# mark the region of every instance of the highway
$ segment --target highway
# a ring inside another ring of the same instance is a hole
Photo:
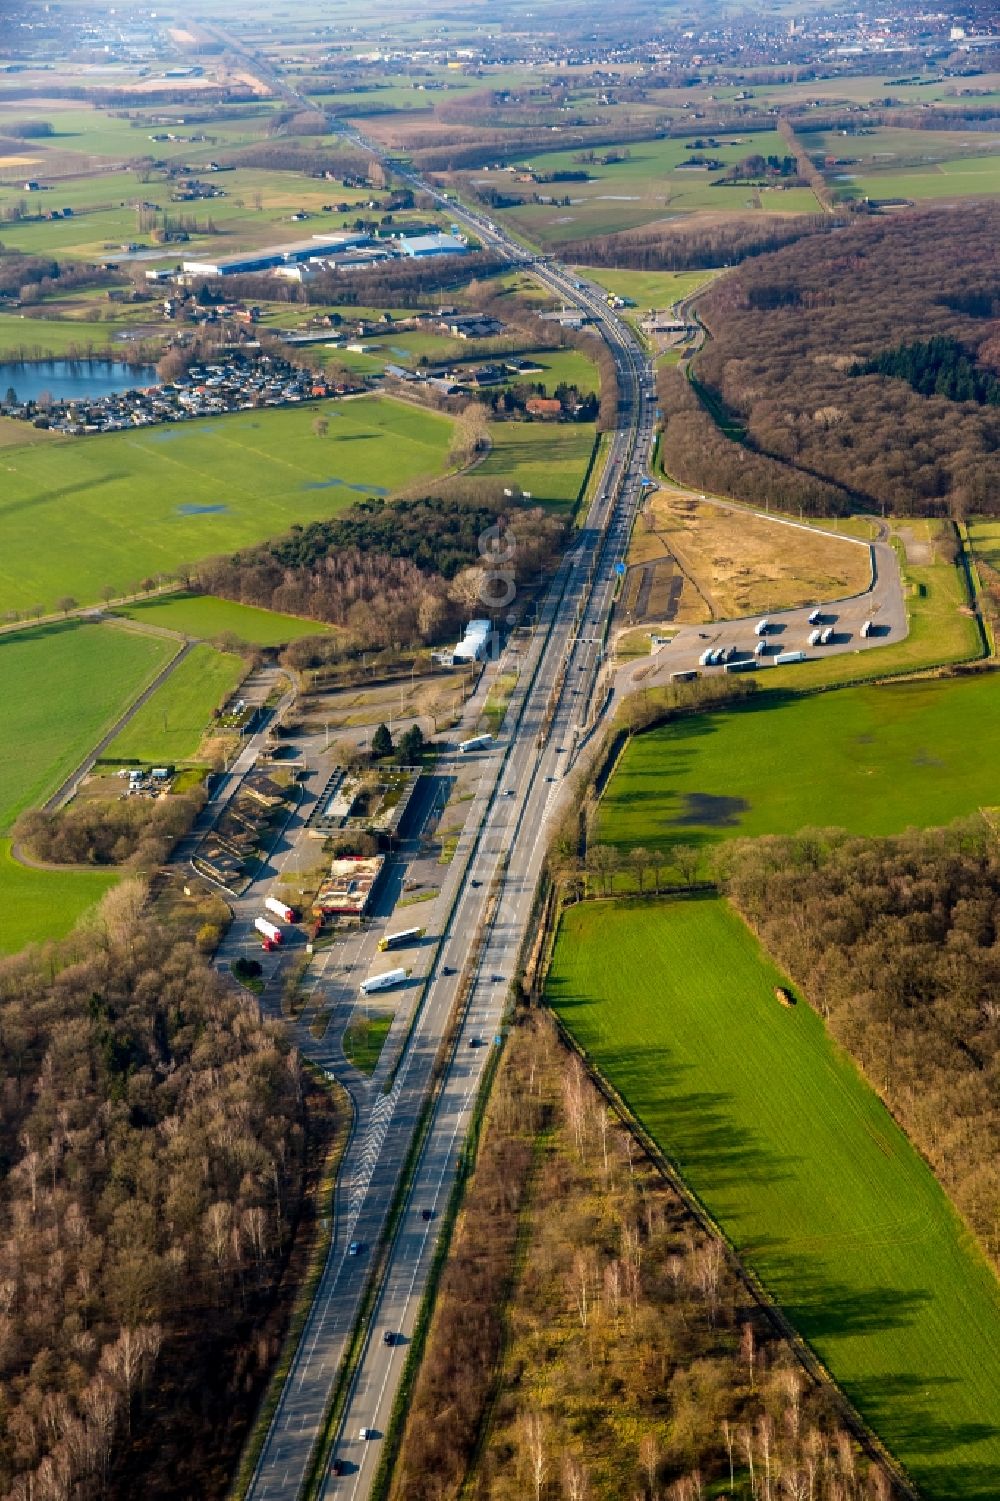
[[[299,1496],[330,1395],[357,1315],[372,1252],[379,1242],[464,976],[472,978],[465,1013],[397,1233],[333,1454],[345,1472],[328,1467],[322,1493],[365,1496],[374,1470],[374,1444],[356,1438],[361,1428],[383,1429],[394,1397],[407,1335],[416,1314],[436,1240],[436,1224],[448,1194],[491,1043],[499,1032],[528,922],[558,793],[576,731],[593,690],[600,659],[600,633],[584,623],[607,615],[615,589],[615,565],[625,547],[652,432],[652,402],[632,373],[635,354],[628,345],[622,353],[624,399],[623,428],[613,436],[609,466],[584,527],[543,602],[501,735],[493,746],[474,754],[482,768],[479,787],[433,912],[419,915],[437,941],[405,956],[427,988],[411,987],[412,1002],[402,1007],[373,1082],[362,1087],[346,1073],[339,1040],[346,1013],[338,1013],[321,1043],[295,1036],[304,1052],[350,1086],[358,1116],[336,1194],[334,1239],[319,1290],[249,1493],[254,1499]],[[353,940],[359,956],[339,965],[357,980],[374,956],[374,933]],[[364,1247],[359,1255],[348,1254],[353,1241]],[[326,960],[316,961],[321,986]],[[384,1343],[386,1328],[399,1342]]]
[[[488,220],[448,199],[447,212],[507,261],[524,264],[565,303],[585,310],[616,357],[620,393],[619,425],[610,440],[606,468],[583,525],[542,604],[499,738],[482,753],[479,787],[434,910],[420,915],[430,939],[405,957],[414,973],[373,1081],[362,1081],[346,1063],[339,1042],[358,979],[373,956],[375,934],[359,935],[332,966],[328,955],[313,961],[314,982],[334,1009],[334,1019],[320,1043],[299,1026],[295,1043],[349,1088],[357,1117],[335,1194],[333,1237],[319,1287],[247,1494],[254,1501],[291,1501],[302,1494],[329,1401],[356,1320],[375,1249],[379,1244],[460,992],[467,999],[391,1246],[385,1252],[375,1307],[321,1483],[322,1495],[367,1497],[377,1461],[378,1439],[359,1439],[360,1430],[385,1431],[433,1254],[437,1232],[494,1037],[500,1034],[563,778],[597,682],[604,630],[642,487],[652,441],[654,406],[652,372],[632,332],[609,310],[603,295],[554,263],[540,261]],[[278,93],[304,108],[309,102],[232,38],[216,31]],[[227,953],[246,943],[251,907],[283,856],[242,900]],[[305,812],[291,820],[285,850],[293,848]],[[317,772],[310,766],[305,796],[316,795]],[[444,194],[411,176],[410,182],[444,202]],[[351,132],[357,144],[378,156],[374,144]]]

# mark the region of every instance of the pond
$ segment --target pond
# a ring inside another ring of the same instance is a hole
[[[19,401],[36,400],[44,392],[56,399],[98,397],[139,387],[147,387],[160,384],[155,365],[134,366],[118,361],[72,361],[63,359],[38,362],[0,362],[0,401],[12,387]]]

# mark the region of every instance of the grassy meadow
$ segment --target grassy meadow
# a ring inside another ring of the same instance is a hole
[[[691,296],[719,273],[714,271],[654,272],[584,267],[576,267],[580,275],[604,287],[608,292],[630,299],[638,309],[665,309]]]
[[[809,697],[764,690],[744,704],[679,720],[635,737],[628,745],[601,803],[597,839],[626,848],[640,845],[664,851],[679,843],[707,848],[725,838],[791,833],[805,826],[842,827],[863,835],[890,835],[911,826],[931,827],[1000,802],[1000,777],[995,758],[982,752],[1000,736],[1000,676],[987,674],[949,681],[922,681],[855,687]]]
[[[178,650],[175,641],[110,627],[71,621],[0,636],[0,699],[5,705],[4,754],[0,759],[0,831],[7,831],[24,808],[41,803],[83,759],[118,716]],[[0,953],[14,952],[28,942],[63,937],[75,923],[119,878],[118,872],[103,870],[34,870],[14,860],[9,839],[0,839]]]
[[[40,602],[50,609],[61,595],[71,595],[83,603],[96,601],[107,586],[116,594],[131,592],[140,579],[284,532],[291,523],[330,517],[361,497],[386,493],[444,468],[451,435],[450,419],[388,399],[365,398],[238,414],[147,429],[0,449],[0,528],[5,542],[0,560],[0,608],[28,608]],[[312,426],[319,414],[329,423],[326,435],[316,436]]]
[[[282,645],[302,637],[329,633],[330,627],[322,623],[242,604],[208,595],[178,593],[137,602],[127,607],[116,608],[115,613],[138,622],[173,630],[192,638],[211,641],[230,635],[251,644],[268,647]]]
[[[112,742],[105,753],[106,760],[177,763],[194,757],[215,711],[231,694],[245,674],[246,668],[241,658],[202,644],[194,647]]]
[[[0,636],[0,700],[4,705],[4,755],[0,760],[0,831],[7,830],[21,811],[44,800],[75,767],[159,670],[171,660],[178,648],[176,641],[107,626],[69,621]]]
[[[787,146],[775,130],[736,138],[730,137],[705,153],[723,163],[720,169],[706,170],[681,166],[694,154],[688,140],[674,137],[634,142],[621,150],[623,159],[603,164],[599,159],[587,165],[588,180],[541,184],[534,190],[557,200],[549,203],[527,203],[501,211],[503,216],[532,239],[556,246],[581,238],[634,228],[681,213],[708,211],[718,212],[799,214],[819,212],[817,201],[810,188],[758,187],[751,184],[715,185],[727,167],[753,153],[787,155]],[[534,153],[530,163],[538,173],[580,169],[576,150]],[[599,158],[604,148],[594,148]],[[480,174],[469,174],[477,182]]]
[[[547,996],[565,1025],[626,1100],[869,1421],[910,1472],[928,1501],[992,1501],[1000,1491],[1000,1291],[995,1277],[930,1171],[849,1059],[829,1040],[819,1016],[803,1003],[786,1010],[775,1001],[774,985],[786,983],[734,912],[716,898],[652,904],[592,903],[569,909],[559,931]]]
[[[0,839],[0,954],[14,953],[29,943],[65,937],[84,913],[98,901],[120,878],[120,871],[107,869],[81,870],[73,869],[63,870],[35,869],[24,866],[12,858],[10,839]]]
[[[586,477],[595,443],[595,427],[589,423],[552,425],[540,423],[496,423],[491,426],[492,448],[485,460],[475,471],[477,477],[499,479],[506,485],[519,487],[528,492],[537,504],[569,509],[576,504]]]

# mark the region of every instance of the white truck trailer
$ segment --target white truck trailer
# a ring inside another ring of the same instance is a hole
[[[400,967],[372,977],[361,983],[360,990],[363,995],[368,995],[372,993],[393,987],[404,982],[407,977],[408,971],[404,968]]]
[[[296,921],[296,910],[272,896],[265,897],[264,905],[267,910],[286,923],[292,923]]]
[[[257,917],[254,922],[254,927],[264,938],[273,944],[280,944],[282,940],[282,930],[278,925],[263,917]]]

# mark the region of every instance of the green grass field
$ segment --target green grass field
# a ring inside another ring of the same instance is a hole
[[[211,722],[212,713],[233,691],[246,672],[242,658],[217,651],[207,645],[198,645],[193,648],[105,751],[105,759],[112,760],[177,763],[192,758]]]
[[[569,508],[575,505],[585,478],[595,442],[594,424],[496,423],[491,425],[492,448],[485,461],[475,472],[478,477],[503,479],[505,485],[518,486],[529,493],[538,504]]]
[[[1000,521],[993,518],[981,518],[969,523],[968,529],[970,540],[976,554],[995,569],[1000,569]]]
[[[869,1421],[911,1473],[928,1501],[993,1501],[1000,1492],[1000,1287],[927,1166],[846,1056],[831,1043],[818,1016],[805,1004],[783,1009],[772,992],[783,980],[737,917],[717,899],[660,904],[587,903],[566,913],[556,947],[547,996],[561,1019],[627,1101]]]
[[[62,938],[74,927],[79,918],[105,894],[119,879],[118,871],[36,870],[23,866],[12,858],[10,839],[0,839],[0,910],[4,914],[0,926],[0,953],[13,953],[29,943]]]
[[[983,751],[1000,736],[1000,677],[992,674],[947,681],[925,681],[849,688],[810,697],[763,691],[747,704],[673,722],[631,740],[602,800],[597,838],[624,848],[641,845],[662,850],[679,843],[706,847],[730,837],[791,833],[803,827],[842,827],[862,835],[889,835],[910,826],[931,827],[1000,802],[1000,774],[994,757]]]
[[[226,634],[255,645],[276,646],[307,636],[329,633],[330,627],[322,623],[241,604],[212,596],[181,593],[137,602],[127,607],[117,608],[115,613],[137,621],[174,630],[190,637],[211,641]]]
[[[443,469],[451,435],[450,419],[404,404],[375,397],[224,416],[217,419],[0,450],[0,608],[49,606],[65,593],[85,603],[98,599],[105,585],[124,595],[142,578],[281,533],[292,523],[329,517],[363,496],[387,492]],[[318,438],[311,429],[318,414],[329,422],[328,434]]]
[[[393,1021],[393,1012],[374,1012],[369,1015],[357,1014],[344,1031],[342,1042],[345,1058],[363,1073],[370,1077],[374,1072]]]
[[[52,356],[64,355],[71,347],[81,351],[92,344],[98,351],[114,350],[120,358],[122,346],[117,337],[122,327],[126,326],[125,320],[104,322],[71,318],[25,318],[9,314],[0,314],[0,358],[14,356],[23,351],[33,355],[39,351]],[[9,383],[17,390],[17,371],[4,382],[1,394],[5,394]]]
[[[4,705],[4,754],[0,759],[0,830],[8,830],[20,811],[43,800],[79,763],[106,730],[177,649],[173,641],[106,626],[70,622],[0,636],[0,700]],[[0,839],[0,953],[14,952],[28,942],[64,937],[81,915],[119,879],[116,871],[34,870],[13,860],[9,839]]]
[[[860,171],[847,183],[832,183],[838,198],[854,198],[934,200],[970,196],[992,196],[1000,193],[1000,155],[989,157],[942,160],[938,163],[880,171]]]
[[[118,716],[178,650],[175,641],[117,628],[70,621],[0,636],[0,702],[4,704],[3,755],[0,759],[0,831],[6,830],[22,810],[43,800],[84,758]]]
[[[714,271],[670,272],[646,272],[600,268],[576,267],[582,275],[607,289],[611,293],[631,299],[639,310],[654,308],[664,309],[689,296],[713,279],[718,273]]]

